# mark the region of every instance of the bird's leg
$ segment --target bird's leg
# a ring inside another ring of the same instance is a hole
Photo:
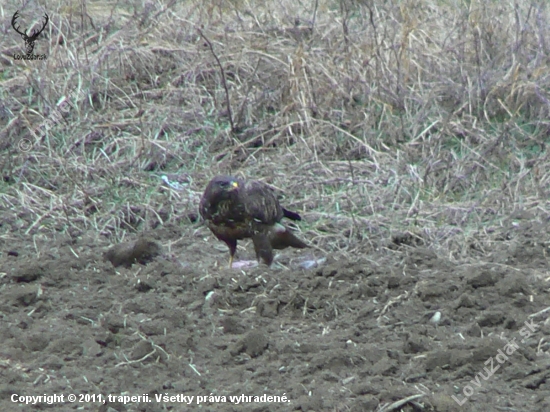
[[[273,252],[271,244],[269,238],[263,233],[256,233],[252,238],[256,254],[258,261],[263,260],[269,267],[273,260]]]
[[[228,245],[230,250],[229,267],[231,269],[235,268],[238,269],[242,269],[244,268],[253,266],[257,264],[255,261],[240,261],[234,262],[234,258],[236,251],[236,246],[237,242],[236,240],[232,242],[226,242]]]
[[[237,247],[237,240],[235,239],[231,239],[229,240],[224,240],[227,245],[229,248],[230,256],[229,263],[229,267],[231,270],[233,262]]]

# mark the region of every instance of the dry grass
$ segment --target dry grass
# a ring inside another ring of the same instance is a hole
[[[20,8],[22,28],[46,11],[51,17],[46,36],[37,41],[34,53],[47,53],[47,61],[13,61],[12,54],[22,52],[24,43],[8,24],[19,3],[11,0],[0,8],[5,39],[0,56],[4,68],[0,81],[0,142],[2,181],[0,188],[3,240],[8,243],[13,233],[47,236],[61,232],[76,236],[86,230],[120,241],[130,231],[140,231],[168,222],[188,224],[206,181],[216,173],[233,173],[260,178],[284,190],[285,202],[304,213],[306,237],[327,252],[356,253],[385,244],[397,234],[415,239],[453,258],[468,256],[472,248],[486,252],[494,240],[492,235],[513,212],[526,211],[540,219],[548,219],[550,167],[546,147],[550,130],[549,6],[541,1],[502,2],[444,0],[276,2],[230,1],[191,1],[179,6],[173,1],[119,2],[114,6],[102,1],[52,1],[46,9]],[[187,186],[179,192],[162,185],[162,174],[178,175]],[[53,127],[43,135],[30,133],[48,119]]]

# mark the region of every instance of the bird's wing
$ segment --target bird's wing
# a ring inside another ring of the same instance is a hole
[[[205,192],[201,198],[200,200],[199,207],[199,212],[202,218],[206,220],[210,219],[211,218],[209,197],[207,192]]]
[[[240,191],[240,200],[244,206],[246,213],[258,222],[263,224],[272,225],[281,220],[283,216],[283,211],[275,195],[269,186],[258,181],[246,181],[244,185],[244,190]]]

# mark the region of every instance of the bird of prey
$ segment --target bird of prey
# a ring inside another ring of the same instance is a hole
[[[229,266],[231,269],[236,249],[238,240],[248,238],[252,239],[258,261],[263,260],[269,267],[273,260],[273,249],[283,249],[287,247],[306,248],[307,244],[298,238],[285,226],[281,222],[283,217],[297,221],[301,220],[300,215],[282,208],[277,198],[269,186],[261,182],[253,180],[244,180],[230,176],[216,176],[208,184],[200,201],[199,212],[214,235],[220,240],[226,243],[229,248],[230,254]]]

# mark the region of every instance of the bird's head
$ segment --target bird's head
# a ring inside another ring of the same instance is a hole
[[[231,197],[235,193],[238,191],[240,184],[239,180],[233,177],[229,176],[216,176],[209,184],[209,191],[212,197],[212,198],[220,200],[227,199]]]

